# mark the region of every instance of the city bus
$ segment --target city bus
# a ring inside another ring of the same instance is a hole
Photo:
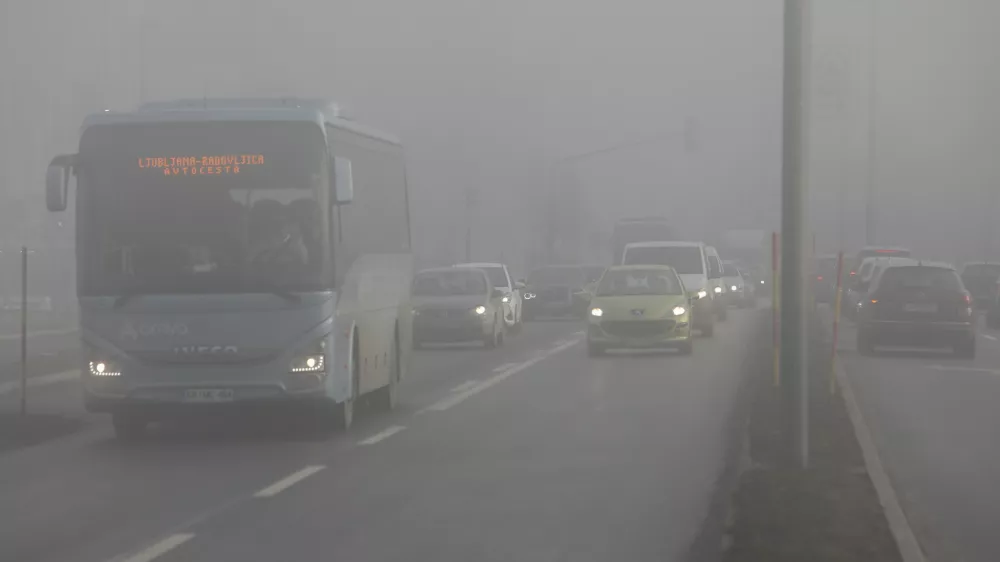
[[[104,112],[88,116],[81,127],[78,153],[54,157],[46,173],[46,206],[54,213],[72,207],[76,218],[76,285],[83,354],[81,367],[86,410],[110,413],[116,433],[122,439],[141,437],[149,423],[199,411],[271,407],[316,414],[328,424],[349,427],[359,398],[386,409],[393,407],[397,385],[408,371],[412,318],[408,297],[413,268],[406,173],[402,145],[394,138],[353,121],[327,100],[289,99],[209,99],[151,103],[127,113]],[[71,183],[76,196],[70,206]]]

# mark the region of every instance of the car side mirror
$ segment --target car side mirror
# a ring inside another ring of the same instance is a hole
[[[331,187],[332,198],[336,205],[346,205],[353,201],[353,181],[351,160],[343,157],[334,156],[333,159],[333,173],[331,177],[333,184]]]

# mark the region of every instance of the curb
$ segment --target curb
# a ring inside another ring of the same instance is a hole
[[[26,380],[28,388],[46,386],[78,380],[80,377],[80,370],[72,370],[62,372],[28,377]],[[12,381],[8,381],[0,382],[0,396],[7,394],[19,389],[21,383],[19,379]]]
[[[926,562],[926,558],[899,502],[895,491],[882,463],[870,431],[855,397],[851,384],[838,352],[838,360],[835,367],[837,382],[855,432],[856,439],[861,449],[868,474],[874,486],[901,556],[904,562]]]

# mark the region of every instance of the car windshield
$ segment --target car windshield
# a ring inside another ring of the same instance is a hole
[[[325,266],[330,263],[322,201],[326,175],[325,143],[319,126],[302,123],[229,122],[225,123],[163,123],[90,127],[81,140],[81,189],[91,194],[78,202],[81,291],[86,294],[254,292],[276,290],[316,290],[323,286]]]
[[[961,281],[955,270],[939,267],[917,266],[906,266],[902,267],[890,267],[883,272],[878,282],[877,289],[879,293],[901,292],[923,290],[932,290],[946,292],[957,292],[964,290]]]
[[[534,270],[528,275],[528,284],[536,286],[543,285],[567,285],[576,287],[584,285],[586,281],[581,267],[547,267]]]
[[[740,277],[740,272],[738,267],[732,264],[723,264],[723,275],[727,277]]]
[[[438,297],[484,295],[487,290],[487,282],[482,272],[474,269],[455,269],[453,270],[422,272],[414,276],[412,295],[417,296]]]
[[[624,257],[624,265],[663,265],[672,267],[678,274],[705,274],[701,249],[696,246],[641,246],[629,248]]]
[[[509,284],[504,269],[501,267],[487,266],[482,267],[472,266],[462,266],[460,267],[474,268],[479,269],[485,272],[491,283],[494,287],[501,288],[509,288]]]
[[[683,295],[682,285],[674,271],[653,269],[630,269],[628,270],[609,270],[602,277],[596,292],[596,296],[627,296],[650,295]]]

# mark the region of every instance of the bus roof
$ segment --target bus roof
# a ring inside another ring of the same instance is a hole
[[[108,110],[88,115],[84,120],[80,133],[94,125],[106,125],[144,123],[236,121],[287,121],[312,122],[321,125],[325,124],[395,145],[401,144],[398,138],[352,121],[336,103],[328,100],[289,98],[212,98],[203,100],[185,99],[163,102],[154,102],[143,104],[135,112],[115,112]]]

